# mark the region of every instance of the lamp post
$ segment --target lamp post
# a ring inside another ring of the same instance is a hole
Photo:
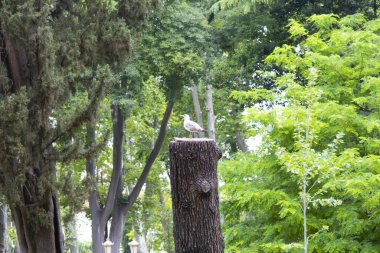
[[[131,253],[137,253],[137,248],[138,250],[139,243],[133,239],[132,241],[127,244],[130,246]]]
[[[111,253],[112,249],[112,247],[114,243],[109,240],[109,237],[102,245],[104,246],[105,252],[106,253]]]

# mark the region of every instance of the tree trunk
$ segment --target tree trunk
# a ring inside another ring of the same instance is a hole
[[[121,204],[119,201],[115,201],[115,204],[114,209],[112,214],[112,218],[110,232],[110,240],[115,244],[112,248],[112,253],[119,253],[119,247],[120,247],[123,236],[123,235],[126,213],[123,212],[122,202]],[[122,181],[122,177],[121,179],[120,177],[119,182],[117,197],[119,200],[122,196],[123,186]]]
[[[172,194],[175,252],[202,253],[220,253],[224,252],[224,244],[220,226],[219,203],[217,173],[217,163],[221,156],[221,152],[217,147],[213,140],[205,140],[179,139],[170,143],[169,151],[170,161],[170,178]]]
[[[199,100],[198,94],[198,90],[196,85],[194,83],[191,88],[192,96],[194,107],[195,112],[196,116],[197,123],[203,128],[202,112],[201,112]],[[205,136],[204,132],[199,132],[198,135],[199,137],[204,138]]]
[[[6,246],[7,236],[7,210],[6,205],[0,204],[0,253],[4,253],[6,252],[7,244]]]
[[[55,161],[48,158],[55,151],[52,147],[46,144],[54,131],[49,122],[54,100],[49,89],[53,86],[45,85],[42,80],[47,69],[41,70],[46,59],[42,59],[42,46],[35,47],[29,43],[26,50],[22,41],[27,40],[33,44],[30,39],[22,36],[27,34],[20,33],[16,36],[0,27],[0,43],[2,47],[0,54],[0,64],[7,66],[11,88],[4,93],[5,98],[12,94],[16,100],[22,95],[21,86],[26,89],[28,99],[26,104],[17,106],[12,109],[14,115],[18,115],[19,110],[25,111],[20,115],[26,116],[9,119],[16,125],[7,126],[11,129],[15,126],[21,130],[16,134],[20,142],[13,142],[16,137],[12,131],[9,132],[12,142],[7,142],[2,147],[1,165],[4,170],[4,180],[0,183],[9,182],[14,182],[14,190],[6,196],[14,220],[21,253],[35,253],[40,252],[63,253],[63,236],[60,223],[58,199],[54,189],[55,179]],[[37,34],[34,41],[40,41]],[[28,132],[26,136],[21,128]],[[14,148],[15,143],[18,148]],[[39,28],[36,26],[31,29]]]
[[[102,213],[98,203],[99,199],[97,189],[96,172],[95,174],[96,164],[96,159],[95,154],[89,154],[86,160],[86,172],[91,181],[91,185],[89,195],[89,206],[91,218],[92,238],[92,253],[104,253],[104,249],[102,245],[104,237],[104,232],[106,224],[101,218],[102,217]],[[91,146],[95,144],[95,118],[91,117],[90,121],[87,128],[87,137],[88,145]]]
[[[207,114],[207,123],[208,137],[211,139],[216,140],[215,125],[215,117],[213,107],[213,102],[212,87],[211,85],[207,85],[205,97],[205,102]]]
[[[18,240],[21,253],[41,253],[39,252],[64,253],[63,240],[59,218],[59,209],[57,197],[52,192],[47,192],[44,198],[33,204],[15,205],[11,207],[13,217],[14,217]]]
[[[130,209],[137,199],[142,188],[146,181],[148,175],[153,164],[155,160],[158,155],[165,138],[166,134],[166,128],[174,105],[174,101],[168,101],[168,102],[161,124],[158,136],[153,148],[147,160],[143,170],[136,184],[128,196],[128,200],[125,204],[118,201],[115,202],[113,213],[111,228],[111,241],[113,240],[114,245],[112,248],[112,253],[118,253],[118,249],[119,249],[123,231],[124,221]],[[121,196],[120,191],[123,187],[118,188],[118,196]],[[119,186],[122,186],[122,182],[121,180]]]
[[[116,192],[113,196],[113,200],[110,199],[110,193],[107,199],[107,204],[112,205],[112,218],[110,230],[110,240],[115,244],[112,248],[112,253],[117,253],[121,242],[123,232],[124,224],[124,220],[125,216],[122,210],[120,200],[123,195],[123,184],[122,180],[123,170],[123,154],[124,134],[125,118],[122,111],[120,107],[114,105],[113,110],[113,117],[114,121],[113,128],[113,173],[110,188],[110,192],[112,191],[112,187],[115,187]]]
[[[90,210],[91,214],[92,235],[92,253],[104,253],[104,248],[102,244],[104,241],[104,233],[106,225],[101,222],[100,214],[99,212],[95,215],[94,215],[92,210]]]

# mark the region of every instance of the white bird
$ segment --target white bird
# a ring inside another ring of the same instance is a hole
[[[190,116],[186,114],[184,116],[184,128],[188,131],[190,132],[190,137],[192,137],[192,134],[196,132],[203,132],[207,131],[200,126],[200,125],[195,122],[190,120]]]

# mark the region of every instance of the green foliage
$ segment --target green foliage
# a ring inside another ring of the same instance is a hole
[[[376,24],[379,20],[367,21],[363,15],[358,14],[342,18],[332,15],[311,16],[305,25],[292,19],[289,25],[290,35],[298,41],[297,45],[284,45],[275,49],[265,62],[276,68],[281,75],[273,76],[276,89],[263,92],[256,89],[246,92],[232,92],[233,99],[245,104],[256,102],[254,107],[247,109],[246,122],[251,127],[250,134],[262,136],[262,145],[252,154],[236,154],[233,159],[224,161],[221,167],[221,178],[225,184],[222,188],[222,209],[225,220],[224,228],[226,237],[227,252],[299,252],[303,245],[303,208],[307,208],[308,252],[377,252],[380,247],[380,242],[377,237],[379,222],[378,215],[380,203],[377,189],[380,185],[378,168],[379,160],[378,139],[380,135],[378,122],[379,112],[379,87],[377,78],[380,70],[378,66],[380,40]],[[306,201],[306,207],[302,202],[304,196]]]
[[[39,171],[37,177],[41,177],[41,182],[50,182],[52,167],[57,160],[67,162],[73,159],[83,158],[85,138],[79,133],[83,125],[96,110],[97,105],[102,98],[119,79],[119,72],[125,61],[130,56],[135,27],[147,17],[141,13],[147,13],[157,1],[120,2],[122,6],[108,0],[86,1],[70,1],[64,4],[53,1],[2,1],[0,10],[1,34],[1,44],[9,46],[8,50],[2,50],[0,60],[2,87],[0,92],[1,102],[0,107],[1,167],[0,174],[1,188],[8,189],[6,193],[9,202],[20,204],[21,191],[26,171],[33,167]],[[128,17],[128,22],[123,21],[121,6],[126,14],[133,7],[133,12],[139,16]],[[13,63],[5,61],[13,57],[18,60],[18,66],[11,71]],[[44,196],[42,183],[37,183],[41,187],[40,197]],[[46,190],[52,189],[51,185],[47,185]],[[11,182],[18,185],[10,187]]]
[[[177,2],[168,3],[164,10],[152,19],[152,25],[149,32],[143,38],[143,49],[141,53],[141,57],[150,74],[161,78],[163,87],[168,97],[177,97],[182,93],[182,88],[186,85],[190,85],[190,82],[198,80],[203,72],[204,66],[203,54],[206,50],[208,42],[207,30],[208,26],[205,18],[199,9],[183,1]]]
[[[45,236],[44,230],[59,233],[56,229],[60,219],[55,200],[58,191],[63,195],[59,200],[64,207],[62,211],[64,222],[70,220],[75,212],[82,209],[86,195],[88,188],[87,179],[82,174],[85,164],[82,159],[95,152],[99,152],[97,179],[102,184],[100,198],[103,202],[110,173],[108,139],[108,133],[112,123],[109,117],[109,102],[103,100],[106,95],[112,93],[121,82],[120,77],[126,61],[130,58],[143,24],[157,2],[153,0],[140,1],[90,0],[73,1],[37,0],[10,1],[6,0],[0,2],[0,87],[0,148],[0,194],[5,196],[11,208],[14,219],[23,222],[16,222],[21,247],[28,251],[38,250],[35,242],[41,237]],[[85,124],[99,113],[101,116],[96,130],[97,146],[91,146],[86,141]],[[55,245],[58,251],[63,243],[60,238],[47,237],[56,242],[46,242],[46,245]],[[119,99],[118,104],[128,108],[128,101]],[[103,101],[107,108],[108,117],[103,115],[102,106]],[[48,252],[54,252],[54,248],[43,248]]]
[[[165,110],[166,104],[166,99],[165,95],[159,86],[159,82],[155,77],[151,77],[144,82],[141,88],[141,96],[136,97],[134,102],[135,106],[126,122],[126,130],[125,134],[127,141],[124,160],[125,173],[124,180],[127,185],[133,185],[140,174],[154,144],[159,130],[159,121]],[[168,233],[170,244],[172,239],[171,226],[171,205],[169,195],[168,183],[166,173],[167,169],[166,160],[166,151],[160,154],[151,169],[144,190],[132,209],[129,215],[129,223],[125,224],[127,229],[136,229],[137,234],[145,236],[149,247],[153,246],[156,249],[163,245],[166,250],[168,247]]]
[[[241,6],[243,9],[245,13],[246,13],[253,9],[256,9],[256,6],[260,4],[268,4],[266,5],[272,4],[277,1],[273,0],[219,0],[211,7],[211,11],[216,12],[223,10],[229,9],[237,6]]]
[[[91,243],[87,242],[78,242],[79,244],[79,253],[89,253],[93,252],[91,250]]]

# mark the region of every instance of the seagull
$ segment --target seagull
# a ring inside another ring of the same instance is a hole
[[[190,138],[191,138],[193,133],[198,132],[203,132],[207,131],[200,126],[200,125],[195,122],[190,120],[190,116],[186,114],[184,116],[184,128],[188,131],[190,132]]]

